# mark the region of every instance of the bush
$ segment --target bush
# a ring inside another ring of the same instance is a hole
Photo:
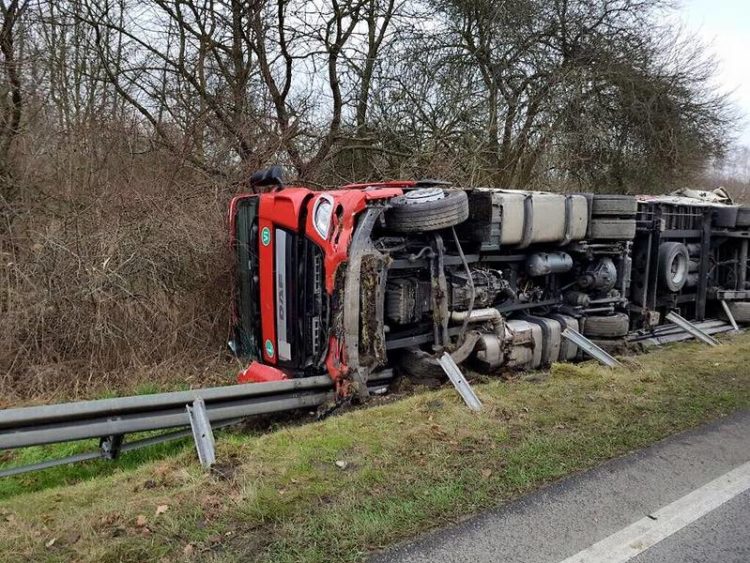
[[[0,369],[3,395],[29,396],[46,390],[78,386],[93,374],[173,361],[178,358],[193,366],[222,354],[226,334],[229,288],[229,257],[224,216],[230,193],[228,186],[209,181],[174,157],[157,149],[135,153],[124,139],[133,139],[133,133],[111,125],[60,138],[25,137],[17,152],[17,182],[23,186],[23,197],[15,202],[2,243],[2,288],[0,324]]]

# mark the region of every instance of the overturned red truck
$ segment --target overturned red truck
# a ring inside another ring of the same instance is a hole
[[[278,169],[257,172],[250,182],[268,191],[234,197],[229,211],[232,246],[236,257],[230,348],[251,363],[239,380],[255,382],[329,374],[340,397],[367,393],[367,383],[395,370],[418,375],[435,367],[438,355],[449,352],[455,361],[487,373],[505,369],[531,369],[580,357],[581,350],[560,335],[565,328],[575,329],[600,345],[617,343],[636,332],[647,333],[662,323],[671,310],[694,322],[732,312],[737,321],[750,321],[750,294],[747,271],[750,207],[735,205],[723,190],[708,192],[685,190],[666,196],[636,196],[577,193],[566,194],[487,188],[460,189],[439,181],[397,181],[346,185],[329,191],[282,185]]]

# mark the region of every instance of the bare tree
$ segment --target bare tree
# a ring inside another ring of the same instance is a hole
[[[386,85],[388,92],[379,94],[377,113],[387,131],[378,132],[397,143],[408,138],[414,156],[405,161],[418,170],[430,170],[431,163],[451,162],[451,177],[518,187],[531,185],[627,188],[676,182],[722,150],[732,115],[726,99],[715,94],[708,81],[711,63],[696,44],[677,40],[662,21],[669,4],[660,0],[561,0],[481,1],[445,0],[432,6],[429,25],[402,42],[400,69]],[[386,114],[403,116],[399,122]]]
[[[14,200],[18,187],[11,177],[11,168],[9,160],[11,147],[20,131],[24,101],[20,63],[18,55],[18,42],[21,31],[21,25],[30,0],[5,0],[0,3],[0,12],[2,16],[2,24],[0,28],[0,49],[3,79],[0,89],[0,180],[2,203],[4,207]]]
[[[406,0],[328,0],[312,5],[302,0],[146,0],[69,0],[38,3],[37,56],[45,59],[44,88],[63,129],[103,118],[139,117],[147,138],[212,176],[230,177],[273,160],[289,165],[306,181],[425,172],[446,168],[456,177],[509,186],[562,183],[630,185],[634,183],[672,181],[699,168],[706,159],[721,152],[731,120],[726,100],[711,93],[711,68],[700,47],[674,40],[667,44],[668,29],[658,24],[667,0],[523,0],[517,2],[448,0],[428,5]],[[7,151],[21,124],[22,86],[13,49],[13,33],[2,33],[6,83],[13,94],[6,98],[1,149]],[[4,6],[9,31],[26,5],[17,0]]]

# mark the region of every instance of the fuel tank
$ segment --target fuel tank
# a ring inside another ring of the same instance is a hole
[[[475,222],[474,229],[486,248],[504,246],[514,246],[521,249],[531,244],[542,243],[563,243],[585,239],[588,223],[588,201],[584,195],[576,194],[559,194],[544,192],[480,188],[473,191],[470,197],[470,217]]]

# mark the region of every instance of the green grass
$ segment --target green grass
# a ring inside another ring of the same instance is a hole
[[[126,453],[115,463],[104,460],[99,460],[61,466],[54,469],[35,472],[12,478],[0,479],[0,500],[19,494],[46,489],[106,475],[141,465],[146,462],[162,459],[193,447],[188,439],[181,439]],[[95,439],[54,445],[33,447],[3,452],[0,456],[0,469],[31,464],[99,450],[99,440]],[[142,383],[127,391],[130,395],[141,395],[190,389],[188,385],[181,383]],[[126,441],[133,441],[158,434],[154,432],[134,434],[126,437]],[[108,391],[97,395],[96,399],[114,398],[123,394],[112,391]]]
[[[677,345],[629,361],[625,369],[609,370],[590,364],[554,366],[543,382],[491,380],[475,387],[485,407],[480,414],[469,412],[451,388],[421,393],[395,402],[354,411],[319,422],[282,428],[262,435],[223,434],[216,446],[221,465],[214,475],[202,473],[189,443],[110,465],[98,463],[62,479],[54,476],[70,469],[51,469],[43,482],[8,481],[0,484],[0,559],[7,561],[124,561],[196,559],[206,561],[354,561],[374,550],[520,495],[560,477],[579,471],[700,423],[750,406],[750,335],[740,335],[714,350],[698,344]],[[167,511],[156,515],[158,505],[168,505]],[[336,460],[348,463],[344,469],[337,467]]]
[[[51,469],[25,474],[10,478],[0,479],[0,500],[17,495],[75,483],[85,480],[104,476],[140,466],[145,463],[169,457],[193,447],[191,442],[185,438],[176,441],[156,445],[126,453],[115,463],[104,460],[98,460],[61,466]],[[1,459],[0,468],[28,465],[40,462],[62,458],[78,454],[98,451],[99,440],[85,440],[85,441],[45,446],[32,447],[5,452]],[[148,436],[144,435],[132,435],[133,440]]]

